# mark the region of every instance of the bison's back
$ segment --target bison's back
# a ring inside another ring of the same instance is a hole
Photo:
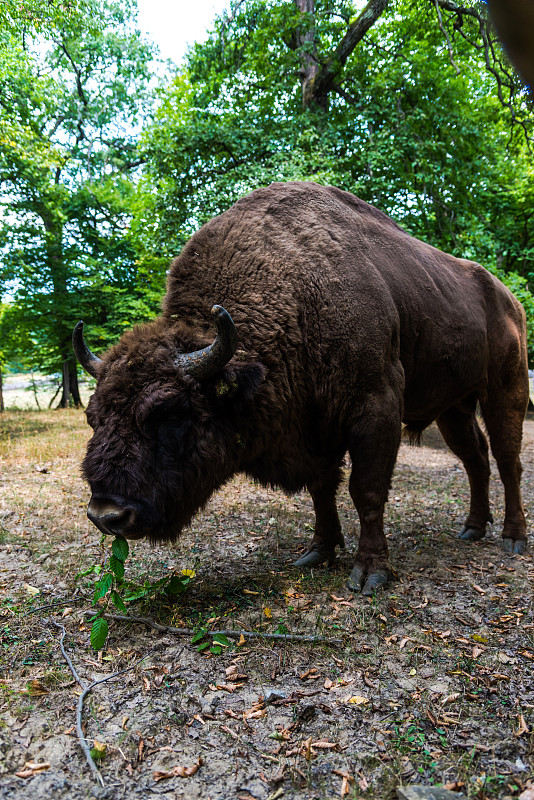
[[[172,265],[164,311],[196,324],[209,325],[209,309],[214,302],[223,305],[235,319],[241,346],[261,356],[271,368],[283,361],[303,365],[316,383],[328,384],[351,374],[354,381],[372,380],[372,373],[386,360],[400,356],[406,376],[406,405],[417,416],[433,404],[431,383],[448,387],[452,397],[458,390],[457,384],[477,385],[483,378],[492,344],[488,337],[489,320],[508,326],[503,317],[522,317],[514,297],[481,266],[449,256],[409,235],[383,213],[350,194],[334,188],[293,181],[257,190],[199,229]],[[443,391],[437,388],[436,404],[443,403]]]

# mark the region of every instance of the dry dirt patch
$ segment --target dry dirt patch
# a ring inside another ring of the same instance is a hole
[[[84,516],[87,494],[78,467],[88,433],[80,411],[8,414],[0,416],[0,598],[2,658],[0,744],[0,794],[6,798],[158,797],[217,798],[389,798],[400,783],[447,784],[477,798],[518,797],[534,777],[532,734],[534,723],[534,620],[531,588],[534,571],[530,555],[511,558],[499,550],[503,490],[494,476],[491,491],[497,522],[485,541],[470,546],[453,538],[466,513],[467,482],[457,461],[432,429],[420,449],[402,447],[387,512],[387,533],[397,577],[376,599],[355,598],[345,587],[359,526],[345,486],[340,494],[340,510],[348,546],[333,569],[301,572],[290,563],[311,534],[312,504],[306,493],[290,496],[259,488],[239,476],[218,494],[177,546],[157,548],[138,543],[127,563],[127,572],[139,582],[185,568],[197,572],[189,591],[173,606],[161,597],[146,600],[132,611],[178,627],[314,634],[343,640],[340,646],[246,639],[216,655],[199,653],[189,637],[178,638],[137,625],[112,624],[106,651],[97,655],[90,649],[85,616],[92,579],[74,576],[104,557],[97,535]],[[66,651],[87,683],[137,663],[131,671],[94,689],[83,708],[87,741],[107,746],[101,765],[104,788],[91,779],[73,730],[78,690],[59,647],[59,631],[53,620],[66,626]],[[525,502],[534,509],[534,422],[525,426]],[[62,605],[27,613],[59,601]]]

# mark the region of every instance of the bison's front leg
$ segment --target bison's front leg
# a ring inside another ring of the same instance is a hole
[[[353,466],[349,486],[350,493],[359,515],[361,528],[359,544],[356,560],[347,584],[349,589],[367,596],[372,595],[375,589],[387,583],[389,578],[388,549],[383,526],[384,508],[387,498],[400,440],[401,428],[400,409],[392,403],[390,415],[384,415],[379,421],[368,420],[365,434],[355,437],[350,449]]]
[[[336,494],[340,481],[341,476],[340,469],[336,469],[329,477],[328,480],[307,485],[313,501],[316,520],[315,524],[314,535],[305,553],[293,563],[296,567],[314,567],[326,562],[330,563],[334,560],[336,545],[344,549],[345,545],[336,505]]]

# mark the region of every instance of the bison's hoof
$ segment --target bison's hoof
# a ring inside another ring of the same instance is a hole
[[[485,535],[485,530],[464,526],[457,536],[457,538],[466,541],[478,541],[482,539]]]
[[[355,564],[350,574],[349,578],[347,582],[347,587],[351,590],[357,593],[360,592],[365,579],[365,573],[364,569]]]
[[[509,538],[503,538],[503,548],[506,553],[513,554],[517,554],[521,555],[525,552],[527,545],[527,541],[522,539],[516,540]]]
[[[360,593],[365,596],[372,596],[376,589],[387,584],[389,577],[389,572],[385,569],[377,569],[371,572],[367,573],[364,569],[357,565],[355,565],[351,572],[347,583],[347,587],[356,593]]]
[[[326,550],[321,548],[315,548],[305,553],[294,562],[294,566],[301,567],[312,567],[319,566],[326,562],[331,563],[335,557],[335,552]]]

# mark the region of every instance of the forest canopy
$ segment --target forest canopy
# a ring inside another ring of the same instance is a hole
[[[339,186],[378,206],[417,237],[456,255],[477,260],[505,281],[525,305],[529,319],[530,356],[534,357],[534,223],[533,107],[527,88],[511,66],[488,19],[486,4],[472,0],[460,6],[451,0],[372,0],[368,3],[314,0],[233,0],[210,31],[164,79],[156,80],[155,51],[137,31],[135,3],[128,0],[78,0],[74,3],[8,0],[0,9],[0,279],[4,303],[0,324],[0,359],[62,377],[62,405],[79,402],[76,369],[70,346],[71,331],[78,319],[84,318],[96,350],[114,341],[126,327],[157,314],[168,261],[203,222],[228,208],[237,198],[272,181],[310,180]]]

